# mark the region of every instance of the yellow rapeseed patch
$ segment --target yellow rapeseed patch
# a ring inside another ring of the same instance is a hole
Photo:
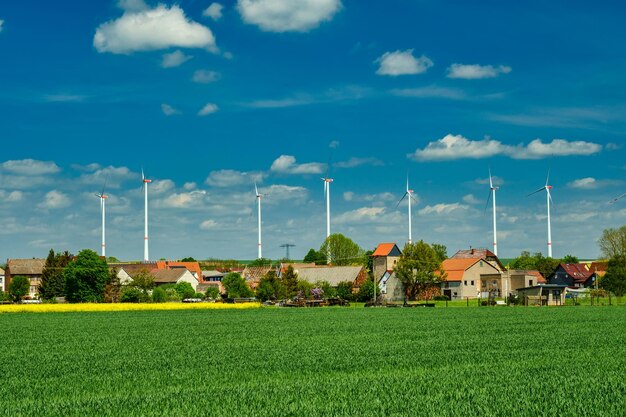
[[[71,304],[22,304],[0,305],[0,313],[21,313],[28,312],[37,313],[60,312],[99,312],[122,311],[170,310],[203,310],[226,309],[252,309],[260,307],[260,303],[245,303],[235,304],[213,303],[175,303],[172,302],[168,303],[93,303]]]

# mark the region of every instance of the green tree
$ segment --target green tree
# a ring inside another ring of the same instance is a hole
[[[271,266],[272,264],[272,260],[267,258],[257,258],[248,265],[252,267],[263,266]]]
[[[147,269],[144,269],[135,274],[132,278],[132,280],[129,285],[139,289],[146,294],[150,292],[155,286],[154,278]]]
[[[105,286],[104,295],[104,303],[115,303],[120,301],[122,290],[122,286],[116,270],[112,269],[109,274],[109,278]]]
[[[205,298],[210,299],[216,300],[220,298],[221,298],[219,290],[220,289],[216,286],[210,285],[207,289],[205,293]]]
[[[557,268],[561,262],[560,259],[556,259],[547,257],[544,257],[540,252],[535,255],[535,269],[539,271],[543,277],[547,279],[551,275],[552,275]]]
[[[311,290],[316,287],[315,286],[307,281],[303,280],[299,280],[297,283],[296,290],[298,296],[301,297],[306,298],[310,298],[311,296]]]
[[[522,251],[519,257],[515,258],[510,264],[510,269],[521,270],[532,270],[536,269],[536,264],[535,260],[528,251]]]
[[[298,275],[290,264],[285,271],[281,276],[281,281],[284,287],[285,291],[285,295],[288,297],[292,297],[297,294]]]
[[[353,283],[349,281],[342,281],[344,282],[339,282],[336,289],[336,293],[339,298],[346,300],[351,301],[354,299],[353,292]]]
[[[605,259],[611,259],[620,256],[626,256],[626,224],[618,229],[610,228],[603,231],[602,235],[598,241],[599,246]]]
[[[328,298],[337,296],[337,290],[327,281],[319,281],[315,283],[316,287],[321,289],[324,293],[324,297]]]
[[[325,255],[331,264],[338,266],[353,265],[358,265],[362,264],[364,252],[358,245],[349,238],[341,234],[331,234],[320,247],[319,252]]]
[[[247,298],[255,296],[253,292],[247,285],[244,278],[240,274],[231,272],[222,279],[222,283],[225,289],[228,298]]]
[[[284,298],[286,293],[285,288],[282,282],[278,278],[276,274],[275,270],[271,270],[262,277],[257,288],[256,293],[256,297],[262,301],[270,300],[274,300]]]
[[[51,248],[42,272],[42,276],[38,291],[41,298],[45,300],[50,300],[55,298],[64,296],[65,292],[65,281],[63,275],[63,270],[71,261],[73,257],[70,253],[66,251],[63,253],[56,253]]]
[[[106,262],[109,263],[119,263],[120,261],[119,259],[113,256],[110,256],[106,257]]]
[[[179,282],[174,287],[176,291],[181,297],[181,299],[185,299],[194,298],[196,293],[191,284],[187,282]]]
[[[152,295],[152,301],[156,303],[162,303],[167,301],[167,294],[165,290],[159,287],[158,287],[153,290]]]
[[[370,301],[374,299],[374,293],[375,285],[373,280],[367,279],[361,286],[357,295],[357,301],[364,302]],[[376,296],[379,297],[379,290],[380,289],[376,288]]]
[[[327,263],[326,255],[315,250],[315,249],[311,248],[305,257],[303,261],[303,262],[308,263],[314,263],[317,265],[323,265]]]
[[[435,253],[439,261],[442,262],[448,258],[447,252],[447,248],[444,244],[433,243],[431,246]]]
[[[120,297],[120,302],[127,303],[132,303],[147,302],[151,299],[148,295],[136,287],[129,286],[129,287],[124,288]]]
[[[180,262],[198,262],[192,257],[186,257],[182,259],[181,258]]]
[[[370,276],[372,276],[373,270],[373,261],[374,263],[373,256],[372,256],[374,252],[373,250],[366,250],[363,256],[363,265],[366,270]]]
[[[441,263],[437,254],[430,245],[421,240],[418,242],[405,245],[403,252],[396,266],[395,271],[397,277],[403,284],[406,296],[410,299],[415,299],[415,297],[423,291],[437,284],[445,276],[445,271],[442,270]]]
[[[18,275],[12,278],[8,288],[8,291],[12,298],[14,302],[20,302],[25,296],[29,294],[30,286],[30,279],[25,276]]]
[[[63,274],[66,285],[66,300],[72,302],[102,302],[104,297],[104,290],[109,278],[109,271],[106,262],[95,252],[88,249],[80,251],[76,259],[72,262],[64,269]]]
[[[575,256],[569,254],[562,258],[561,262],[567,264],[574,264],[579,263],[579,258]]]
[[[606,274],[600,281],[600,286],[604,289],[611,292],[620,297],[626,294],[626,256],[618,255],[609,260]]]

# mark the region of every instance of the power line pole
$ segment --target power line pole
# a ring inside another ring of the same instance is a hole
[[[295,247],[297,245],[293,244],[286,243],[279,246],[282,248],[285,248],[286,250],[286,259],[290,259],[289,251],[291,247]]]

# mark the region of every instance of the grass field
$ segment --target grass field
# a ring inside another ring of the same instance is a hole
[[[520,415],[623,416],[626,409],[626,307],[502,308],[367,309],[361,308],[147,311],[33,314],[29,313],[0,314],[0,414],[9,416],[32,415],[116,416],[129,415],[297,416],[320,415],[388,416],[409,415]]]

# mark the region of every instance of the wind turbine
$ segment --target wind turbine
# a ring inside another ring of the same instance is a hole
[[[535,194],[544,190],[546,191],[547,213],[548,231],[548,244],[547,242],[548,250],[548,257],[552,258],[552,247],[551,228],[550,205],[552,202],[550,190],[553,188],[549,183],[549,178],[550,172],[549,170],[547,176],[545,185],[537,190],[528,195],[529,196]]]
[[[326,200],[326,237],[328,238],[330,235],[330,185],[333,181],[333,179],[327,176],[320,179],[324,182],[324,193]]]
[[[489,195],[485,209],[485,211],[490,201],[491,197],[493,201],[493,252],[497,257],[497,237],[496,214],[496,191],[500,188],[493,185],[492,174],[489,168],[489,182],[490,188]]]
[[[108,197],[104,192],[105,190],[106,182],[105,180],[101,193],[97,193],[95,194],[100,200],[101,213],[102,221],[102,229],[101,252],[101,256],[104,257],[106,256],[106,252],[105,231],[105,204]]]
[[[149,243],[148,230],[148,184],[153,181],[146,178],[144,174],[143,167],[142,169],[142,185],[144,193],[144,262],[149,262],[149,248],[148,241]]]
[[[409,188],[409,182],[407,174],[406,187],[406,192],[398,202],[396,208],[398,207],[400,203],[404,200],[404,198],[408,197],[408,243],[411,244],[412,242],[412,224],[411,203],[411,199],[417,203],[417,201],[413,195],[414,191]]]
[[[255,193],[257,202],[258,214],[258,259],[262,258],[262,236],[261,223],[262,225],[261,218],[261,199],[266,195],[264,194],[260,194],[257,187],[256,182],[255,184]]]
[[[615,203],[622,198],[626,197],[626,193],[624,194],[623,194],[613,199],[609,202],[609,204],[613,204]]]

